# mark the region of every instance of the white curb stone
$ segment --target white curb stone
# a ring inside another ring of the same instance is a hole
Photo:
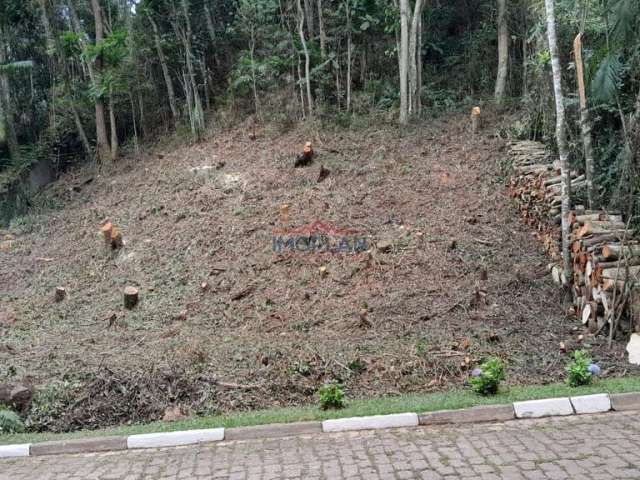
[[[515,412],[517,418],[538,418],[548,416],[563,416],[575,414],[574,413],[573,407],[569,398],[567,396],[562,398],[558,398],[538,400],[518,402],[514,402],[513,404]]]
[[[224,438],[224,428],[218,428],[214,429],[209,429],[185,431],[157,433],[134,435],[127,437],[127,449],[144,448],[152,448],[178,446],[209,442],[222,441]]]
[[[19,457],[26,457],[30,455],[30,448],[31,444],[16,444],[14,445],[10,445],[0,446],[0,458]]]
[[[570,397],[571,402],[577,414],[587,414],[608,412],[612,408],[610,399],[608,394],[595,394],[593,395],[589,395],[573,397]]]
[[[323,432],[334,432],[364,430],[409,427],[414,427],[419,425],[419,416],[415,413],[401,413],[403,414],[382,415],[378,416],[362,417],[346,418],[342,419],[326,420],[322,422],[322,428]]]

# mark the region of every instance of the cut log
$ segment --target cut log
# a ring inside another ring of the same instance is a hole
[[[139,300],[139,293],[138,289],[132,286],[127,286],[124,290],[124,304],[125,308],[130,310],[134,308],[137,304]]]
[[[620,258],[631,257],[640,257],[640,245],[636,244],[627,245],[623,246],[620,244],[615,244],[611,243],[604,246],[602,250],[602,254],[606,260],[612,260]]]
[[[613,268],[603,269],[602,274],[602,278],[606,279],[619,280],[632,280],[640,276],[640,266],[632,266],[627,269],[623,267],[621,268]]]
[[[594,221],[590,221],[592,222],[587,222],[578,230],[577,234],[577,238],[582,238],[591,235],[604,234],[611,233],[619,231],[625,231],[626,225],[622,222]]]
[[[597,212],[599,213],[594,213],[578,215],[575,216],[575,222],[582,224],[589,222],[596,221],[600,221],[617,222],[622,223],[622,216],[618,214],[608,214],[604,212]]]

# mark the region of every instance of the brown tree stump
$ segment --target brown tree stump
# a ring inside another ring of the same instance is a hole
[[[137,288],[131,286],[127,286],[124,290],[124,304],[125,308],[130,310],[134,308],[137,304],[139,300],[139,292]]]
[[[55,294],[54,296],[55,302],[59,303],[65,299],[67,295],[66,289],[63,287],[58,286],[60,287],[56,287]]]

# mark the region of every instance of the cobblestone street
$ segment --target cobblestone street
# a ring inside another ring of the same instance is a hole
[[[5,480],[109,480],[231,479],[235,480],[300,479],[310,480],[321,479],[480,479],[484,480],[563,479],[605,480],[606,479],[640,479],[640,424],[636,412],[575,416],[468,426],[449,426],[354,433],[326,434],[272,440],[227,442],[194,447],[116,452],[112,453],[35,457],[0,461],[0,479]]]

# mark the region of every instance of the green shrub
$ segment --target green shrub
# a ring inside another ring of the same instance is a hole
[[[319,389],[320,406],[322,410],[333,409],[340,409],[344,407],[345,399],[345,394],[342,386],[336,383],[330,383],[323,386]]]
[[[592,364],[592,360],[584,350],[576,350],[574,353],[574,359],[566,368],[568,376],[567,381],[568,385],[572,387],[576,387],[584,385],[588,385],[592,382],[593,376],[590,367]]]
[[[19,416],[14,412],[10,410],[4,409],[0,409],[0,434],[6,434],[19,433],[23,432],[25,428],[23,423]]]
[[[503,362],[500,359],[492,358],[483,363],[480,367],[473,370],[470,383],[474,391],[475,392],[481,395],[492,395],[497,393],[500,382],[505,380],[505,371]]]

